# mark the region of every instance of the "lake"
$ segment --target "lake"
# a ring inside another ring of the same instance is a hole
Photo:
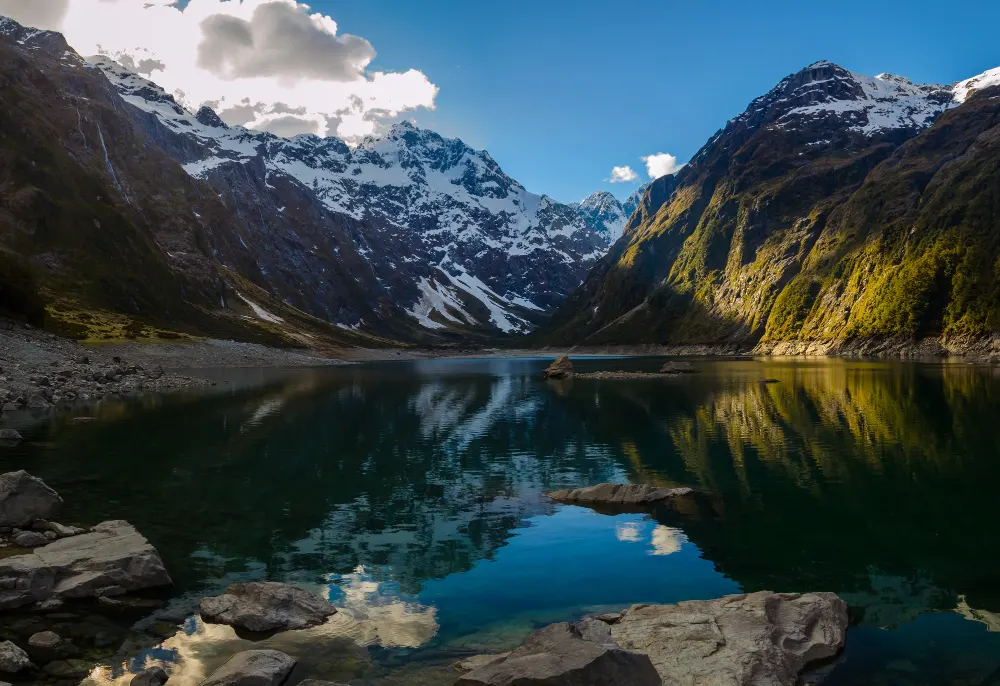
[[[291,683],[313,677],[359,684],[450,684],[457,676],[450,663],[471,654],[509,649],[541,625],[642,602],[666,603],[755,590],[837,592],[852,609],[847,649],[823,684],[1000,684],[1000,374],[989,366],[831,360],[694,360],[701,374],[659,379],[544,381],[542,359],[460,359],[370,364],[321,370],[214,372],[237,382],[197,394],[109,401],[83,409],[101,421],[72,424],[72,413],[18,425],[26,440],[0,451],[0,470],[24,469],[44,479],[65,498],[64,524],[127,518],[157,546],[177,585],[153,627],[167,639],[125,664],[109,662],[93,671],[89,683],[128,683],[130,670],[157,660],[175,663],[173,684],[196,683],[233,653],[254,644],[227,627],[205,625],[193,615],[197,600],[239,580],[278,579],[315,587],[343,610],[322,628],[276,635],[256,644],[283,649],[300,659]],[[698,496],[648,514],[607,515],[547,501],[545,491],[620,480],[699,489]],[[658,370],[662,359],[576,359],[577,370]]]

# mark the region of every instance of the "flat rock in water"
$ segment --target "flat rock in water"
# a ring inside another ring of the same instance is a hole
[[[660,678],[648,656],[622,649],[611,640],[608,625],[594,620],[584,620],[575,624],[564,622],[548,626],[534,633],[525,644],[502,659],[493,661],[468,673],[456,681],[456,686],[507,686],[511,684],[524,686],[660,686]]]
[[[276,630],[302,629],[324,623],[329,616],[336,613],[336,609],[320,596],[292,585],[274,582],[252,582],[232,584],[223,595],[201,599],[200,607],[201,616],[207,622],[230,625],[256,632],[264,632]]]
[[[574,369],[572,363],[567,355],[560,355],[552,364],[543,371],[543,377],[553,379],[563,379],[572,377],[574,373]]]
[[[662,374],[690,374],[699,373],[699,370],[690,363],[681,361],[668,361],[661,367],[660,372]]]
[[[846,604],[833,593],[785,594],[762,591],[750,594],[726,596],[715,600],[682,602],[674,605],[637,605],[630,608],[610,627],[612,638],[620,647],[648,654],[666,686],[687,686],[691,684],[712,684],[793,686],[804,667],[811,662],[835,656],[843,648],[848,621]]]
[[[0,560],[0,609],[8,609],[46,600],[54,596],[60,598],[82,598],[121,593],[168,585],[172,582],[156,549],[127,522],[119,520],[99,524],[86,533],[57,540],[28,554]]]
[[[9,673],[16,673],[31,666],[31,662],[27,653],[12,642],[10,641],[4,641],[0,643],[0,672]]]
[[[296,664],[296,660],[287,654],[274,650],[251,650],[236,654],[232,658],[205,680],[199,686],[278,686],[285,681]]]
[[[50,519],[57,514],[63,502],[57,493],[45,484],[42,480],[32,476],[23,470],[0,474],[0,526],[27,528],[37,519]]]
[[[606,483],[584,488],[555,491],[547,494],[550,499],[566,503],[575,503],[587,505],[651,505],[680,496],[684,496],[693,493],[693,489],[685,487],[679,488],[668,488],[639,484],[623,484]]]

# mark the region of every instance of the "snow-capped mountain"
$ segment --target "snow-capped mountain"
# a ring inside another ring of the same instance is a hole
[[[597,191],[581,201],[570,205],[578,212],[591,227],[607,237],[609,244],[613,244],[622,234],[629,219],[638,207],[645,192],[652,182],[647,182],[638,187],[624,202],[620,201],[612,194],[606,191]]]
[[[190,176],[227,189],[246,169],[261,170],[265,188],[274,190],[279,180],[292,183],[311,194],[324,210],[360,220],[358,251],[367,259],[389,297],[425,329],[493,327],[504,332],[525,331],[580,283],[589,268],[608,249],[608,234],[593,230],[571,207],[530,192],[504,173],[488,153],[405,122],[394,125],[385,135],[366,138],[353,150],[338,138],[301,135],[289,139],[225,124],[209,107],[191,114],[160,87],[103,56],[87,60],[106,75],[125,101],[147,113],[179,138],[166,147]],[[381,273],[388,265],[391,275]]]
[[[627,215],[621,202],[612,194],[606,191],[598,191],[579,202],[570,204],[585,220],[592,227],[607,237],[609,244],[614,242],[621,234],[627,220]]]

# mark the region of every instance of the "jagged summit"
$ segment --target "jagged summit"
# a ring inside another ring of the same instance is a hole
[[[621,202],[612,194],[606,191],[597,191],[581,201],[572,205],[588,223],[606,236],[610,244],[617,240],[622,234],[628,216]]]

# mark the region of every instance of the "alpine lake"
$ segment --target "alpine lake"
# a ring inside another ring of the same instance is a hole
[[[824,677],[823,684],[1000,686],[1000,368],[962,363],[876,362],[830,359],[692,359],[700,373],[654,379],[545,381],[540,373],[550,358],[385,362],[320,369],[205,371],[223,383],[204,391],[103,401],[50,416],[15,419],[24,441],[0,449],[0,471],[23,469],[43,479],[66,500],[60,522],[90,526],[107,519],[127,519],[158,548],[176,585],[155,597],[162,607],[150,617],[107,620],[105,650],[88,653],[95,666],[84,684],[126,683],[142,667],[169,662],[172,684],[196,684],[234,653],[252,647],[275,647],[299,659],[289,683],[315,678],[347,683],[445,685],[458,678],[452,663],[470,655],[511,649],[540,626],[639,603],[667,603],[761,590],[837,592],[852,613],[846,648]],[[263,579],[296,582],[326,595],[340,611],[324,626],[265,637],[241,636],[229,627],[202,623],[196,601],[237,581]],[[643,514],[608,515],[548,501],[546,491],[612,481],[695,487],[697,494]],[[662,358],[576,358],[576,370],[657,371]],[[0,619],[0,634],[9,636],[37,619],[11,614]],[[98,421],[73,422],[81,414]]]

